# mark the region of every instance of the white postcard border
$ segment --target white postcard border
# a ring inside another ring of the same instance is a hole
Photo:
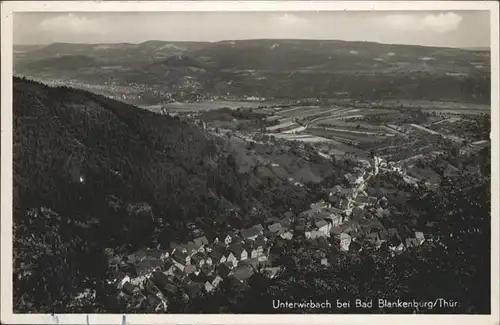
[[[173,1],[165,2],[147,1],[121,2],[109,1],[103,2],[81,1],[33,1],[19,2],[2,2],[1,19],[1,90],[1,207],[1,321],[5,324],[124,324],[240,324],[244,325],[259,324],[361,324],[367,322],[374,324],[411,324],[434,323],[455,325],[466,324],[500,324],[499,317],[499,248],[500,210],[499,195],[500,191],[499,150],[500,128],[499,97],[499,4],[495,1],[303,1]],[[491,148],[491,203],[491,235],[491,297],[492,309],[490,315],[228,315],[211,315],[174,314],[167,315],[133,314],[126,315],[118,314],[13,314],[12,295],[12,139],[12,99],[13,13],[20,12],[123,11],[280,11],[284,12],[303,11],[344,11],[342,10],[357,11],[422,11],[489,10],[491,15],[490,26],[491,44]]]

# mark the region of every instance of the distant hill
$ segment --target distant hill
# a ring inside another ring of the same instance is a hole
[[[201,93],[209,95],[224,95],[228,93],[239,96],[249,95],[295,99],[315,97],[335,97],[335,93],[343,93],[352,98],[361,99],[387,99],[442,100],[468,102],[489,103],[490,65],[489,52],[444,48],[359,42],[312,40],[241,40],[204,43],[150,41],[139,44],[54,44],[19,55],[16,61],[16,71],[23,71],[22,67],[32,63],[38,67],[23,75],[34,77],[68,78],[57,66],[49,65],[39,59],[53,56],[84,54],[97,59],[104,65],[120,67],[106,72],[108,77],[124,85],[134,83],[161,86],[172,93],[190,91],[194,88]],[[71,78],[90,84],[101,83],[102,70],[83,67],[73,70]]]
[[[490,47],[466,47],[462,49],[466,50],[475,51],[490,52]]]
[[[39,69],[48,70],[46,69],[63,70],[76,70],[83,69],[95,66],[99,66],[100,64],[97,60],[89,56],[85,55],[65,55],[52,58],[43,59],[27,63],[22,66],[17,68],[16,72],[23,73],[29,72],[31,70],[38,71]]]

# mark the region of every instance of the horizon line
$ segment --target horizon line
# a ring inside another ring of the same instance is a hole
[[[215,41],[199,41],[195,40],[191,41],[173,40],[163,40],[153,39],[140,42],[104,42],[96,43],[74,42],[62,42],[57,41],[44,44],[37,44],[31,43],[19,44],[13,43],[13,46],[41,46],[46,47],[57,44],[82,45],[127,45],[139,45],[152,42],[177,43],[199,43],[214,44],[228,42],[257,41],[314,41],[335,42],[358,43],[367,43],[385,45],[407,46],[416,47],[436,48],[447,49],[445,48],[463,50],[491,51],[491,45],[455,47],[451,46],[428,45],[416,44],[394,43],[386,43],[374,41],[332,39],[284,38],[242,38],[240,39],[226,39]]]

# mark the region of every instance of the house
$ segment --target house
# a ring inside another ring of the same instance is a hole
[[[141,284],[144,280],[148,278],[150,274],[161,267],[161,261],[157,260],[158,261],[150,261],[146,260],[141,263],[136,264],[135,266],[137,277],[133,278],[130,282],[135,285],[137,285]]]
[[[383,196],[379,201],[378,203],[382,206],[385,207],[387,207],[387,205],[389,201],[387,197],[385,196]]]
[[[233,272],[230,276],[230,277],[239,281],[242,282],[246,280],[251,277],[254,272],[253,271],[252,267],[251,267],[247,265],[243,265],[236,267],[233,271]]]
[[[264,230],[263,226],[260,224],[258,224],[253,227],[254,228],[259,231],[259,235],[262,235]]]
[[[209,255],[212,261],[212,263],[218,264],[226,262],[227,259],[225,255],[224,256],[225,250],[226,249],[219,248],[215,248],[211,251]]]
[[[228,250],[232,253],[233,253],[237,260],[243,260],[247,259],[248,255],[248,253],[246,249],[240,244],[231,244],[228,248]]]
[[[391,238],[394,236],[398,236],[399,238],[398,230],[395,228],[389,228],[387,229],[388,237]]]
[[[176,250],[172,256],[172,261],[173,259],[174,263],[179,264],[183,266],[189,265],[191,261],[191,256],[186,253],[188,252],[177,250]]]
[[[279,223],[280,221],[280,219],[276,217],[271,217],[267,218],[264,222],[264,224],[269,226],[270,225],[275,223]]]
[[[336,227],[340,225],[342,221],[342,217],[340,214],[332,212],[327,212],[324,218],[327,222],[331,224],[331,227]]]
[[[127,282],[123,285],[122,290],[125,294],[132,295],[136,295],[140,293],[140,291],[139,287],[136,286],[129,282]]]
[[[424,233],[422,232],[415,232],[415,238],[417,241],[420,246],[425,240]]]
[[[394,252],[402,252],[404,249],[404,244],[403,242],[397,233],[395,235],[392,230],[389,233],[388,245],[390,250]]]
[[[151,277],[151,280],[157,288],[163,291],[167,286],[174,286],[174,284],[172,280],[166,275],[164,273],[158,272],[154,272]]]
[[[189,299],[193,299],[200,295],[201,295],[204,285],[199,283],[189,283],[184,286],[185,293],[186,293],[185,297]]]
[[[171,242],[169,245],[169,250],[168,248],[169,255],[171,255],[177,250],[183,250],[182,245],[179,244],[174,242]]]
[[[352,212],[351,217],[354,220],[360,220],[364,218],[365,218],[366,212],[362,208],[358,207],[354,207]]]
[[[171,266],[166,269],[163,273],[167,275],[167,276],[171,276],[174,275],[174,270],[178,268],[176,265],[172,264]]]
[[[130,276],[129,275],[125,275],[122,279],[118,284],[118,288],[121,289],[125,283],[130,282],[131,280]]]
[[[198,248],[200,248],[193,242],[190,241],[186,244],[181,245],[182,249],[182,252],[187,254],[190,256],[191,256],[198,252]]]
[[[217,273],[223,278],[227,278],[231,273],[233,268],[234,267],[232,263],[226,262],[221,264],[220,264],[217,269]]]
[[[252,227],[250,228],[241,230],[240,232],[243,239],[244,240],[255,240],[263,231],[256,227]]]
[[[346,252],[349,251],[349,247],[351,243],[352,239],[349,235],[345,233],[341,233],[339,237],[339,242],[341,250],[346,251]]]
[[[330,194],[339,194],[343,192],[344,188],[340,185],[338,185],[334,186],[331,190],[330,188]]]
[[[226,245],[228,245],[233,242],[233,241],[237,236],[234,234],[228,234],[224,239],[225,246]]]
[[[200,283],[205,283],[205,282],[207,278],[201,271],[197,271],[197,272],[192,273],[188,275],[190,281]]]
[[[281,234],[280,235],[281,238],[285,240],[291,240],[293,237],[293,233],[290,231],[286,231]]]
[[[203,287],[207,293],[209,293],[214,290],[214,288],[212,284],[208,279],[204,284],[204,287]]]
[[[346,173],[344,176],[344,178],[350,183],[348,184],[354,185],[358,185],[362,183],[363,181],[363,177],[362,175],[358,173],[355,175],[354,175],[350,173]]]
[[[373,219],[367,219],[361,220],[360,229],[362,233],[366,234],[377,231],[377,232],[382,231],[386,231],[385,228],[379,219],[375,218]]]
[[[356,197],[355,202],[355,203],[358,207],[363,208],[368,205],[370,205],[369,202],[369,198],[368,196],[360,195]]]
[[[142,260],[159,260],[163,257],[161,256],[164,255],[162,251],[158,250],[156,250],[148,249],[142,252],[145,254],[145,258]]]
[[[277,222],[277,223],[272,224],[268,226],[269,231],[276,233],[277,233],[283,229],[281,223]]]
[[[204,283],[204,287],[206,292],[210,292],[216,289],[223,280],[219,275],[217,275],[208,277]]]
[[[243,261],[242,261],[237,265],[239,266],[246,265],[252,267],[256,271],[260,263],[259,262],[258,258],[250,258]]]
[[[349,207],[349,200],[345,199],[342,199],[339,204],[339,208],[342,210],[347,210]]]
[[[134,253],[127,256],[127,260],[131,263],[135,263],[142,262],[147,259],[147,254],[146,250],[142,249]]]
[[[193,273],[197,271],[197,267],[194,265],[187,265],[184,269],[184,273],[188,275]]]
[[[199,247],[203,247],[209,244],[208,240],[205,236],[201,236],[203,237],[200,237],[193,239],[193,242]]]
[[[349,250],[353,252],[358,252],[362,251],[363,248],[361,243],[358,241],[356,241],[352,240],[350,245]]]
[[[308,240],[309,239],[313,240],[317,238],[325,236],[324,235],[324,233],[317,230],[313,230],[311,231],[307,231],[305,232],[305,236]]]
[[[378,232],[371,232],[366,235],[366,238],[370,244],[378,248],[379,247],[381,246],[382,242],[381,240]]]
[[[249,251],[249,258],[257,258],[259,254],[258,253],[257,249],[253,248]]]
[[[283,220],[292,223],[295,219],[295,215],[292,211],[289,211],[285,212],[283,216]]]
[[[198,267],[202,267],[205,263],[205,255],[199,252],[195,254],[191,257],[191,263],[189,263]]]
[[[451,178],[459,176],[460,172],[459,169],[455,167],[450,164],[447,164],[447,166],[445,169],[443,174],[445,178],[446,177]]]
[[[310,207],[313,212],[319,212],[322,210],[330,207],[330,204],[326,202],[323,200],[311,204]]]
[[[328,197],[328,201],[332,204],[335,205],[339,204],[342,198],[339,194],[334,193],[330,193]]]
[[[315,225],[318,231],[322,233],[324,237],[325,235],[327,238],[330,234],[329,233],[331,228],[331,224],[324,220],[320,220],[315,223]]]
[[[227,250],[224,254],[226,257],[226,262],[224,263],[230,263],[234,265],[232,266],[236,266],[238,261],[236,257],[232,252],[228,251]]]
[[[380,218],[383,218],[388,216],[389,215],[389,211],[384,209],[385,208],[379,207],[376,211],[375,215]]]
[[[216,275],[212,281],[212,286],[215,288],[217,288],[222,281],[223,281],[222,277],[221,277],[218,275]]]
[[[263,237],[258,237],[253,243],[253,247],[257,252],[257,256],[262,256],[268,245],[267,244]]]
[[[329,262],[328,262],[327,258],[322,258],[321,261],[321,265],[325,266],[329,266]]]
[[[406,238],[405,243],[406,243],[406,247],[408,248],[417,247],[419,246],[418,240],[415,238]]]
[[[330,230],[331,237],[332,236],[338,236],[344,231],[339,227],[332,227]]]
[[[205,276],[209,276],[213,274],[214,274],[214,269],[215,265],[208,265],[208,263],[206,263],[198,270]]]
[[[160,257],[161,260],[166,261],[170,256],[170,254],[168,250],[164,250],[166,251],[163,251]]]

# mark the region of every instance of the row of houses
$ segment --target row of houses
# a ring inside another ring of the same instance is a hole
[[[144,284],[153,279],[161,282],[160,288],[171,288],[180,286],[188,286],[190,291],[196,291],[192,287],[198,287],[206,292],[212,291],[224,278],[229,281],[242,282],[249,278],[255,271],[267,264],[272,239],[278,237],[285,239],[292,239],[292,234],[285,222],[275,222],[268,225],[267,230],[259,224],[249,228],[231,232],[222,236],[214,238],[211,244],[205,236],[198,237],[189,242],[180,244],[172,243],[169,249],[163,251],[150,249],[142,250],[128,256],[126,261],[135,265],[135,275],[126,274],[119,283],[119,287],[132,295],[144,288]]]

